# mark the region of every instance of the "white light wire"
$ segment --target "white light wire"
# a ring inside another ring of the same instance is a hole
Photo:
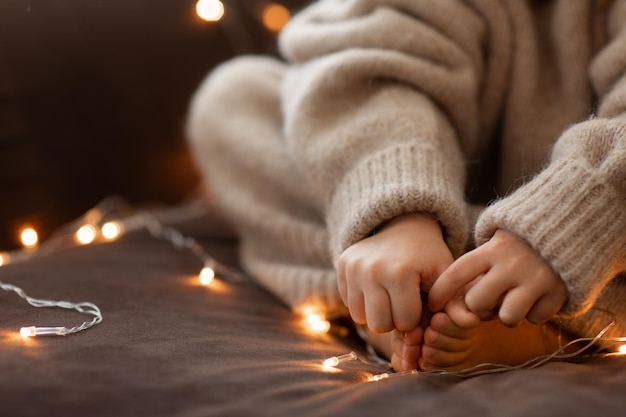
[[[146,211],[137,214],[142,220],[141,222],[153,238],[164,240],[168,242],[177,250],[188,250],[198,259],[202,262],[204,266],[210,268],[222,278],[228,278],[230,282],[239,282],[243,281],[243,274],[237,270],[219,262],[208,254],[200,243],[195,239],[185,235],[178,230],[172,227],[164,225],[162,221],[153,213]]]
[[[170,210],[161,210],[158,215],[148,211],[137,211],[130,215],[119,219],[126,232],[133,231],[146,228],[153,237],[168,241],[177,249],[187,249],[208,267],[223,276],[228,276],[234,281],[242,280],[243,275],[236,270],[220,263],[208,255],[201,245],[195,239],[185,236],[176,229],[164,225],[161,219],[173,222],[190,220],[206,213],[206,206],[198,201],[193,201]],[[33,257],[51,253],[63,248],[70,246],[70,237],[81,227],[87,224],[99,224],[119,213],[128,213],[129,207],[122,198],[114,196],[107,198],[75,220],[61,227],[45,242],[35,250],[27,251],[15,251],[5,254],[12,264],[29,260]],[[52,327],[28,326],[21,329],[20,333],[25,337],[41,335],[54,335],[63,336],[82,331],[102,322],[103,316],[99,307],[90,302],[80,302],[58,301],[34,298],[28,295],[22,288],[0,281],[0,289],[9,292],[14,292],[32,306],[38,308],[59,308],[75,310],[80,313],[95,316],[92,320],[73,327],[58,326]]]
[[[82,314],[92,315],[95,317],[90,321],[86,321],[77,326],[71,327],[60,326],[56,327],[43,327],[31,326],[22,328],[21,334],[25,336],[45,335],[56,335],[63,336],[82,331],[100,323],[103,319],[100,309],[94,304],[90,302],[81,302],[75,303],[67,301],[57,301],[34,298],[26,294],[24,290],[17,286],[0,281],[0,288],[5,291],[11,291],[15,293],[33,307],[42,308],[48,308],[53,307],[67,309],[72,309]]]
[[[626,343],[626,337],[603,337],[616,323],[614,316],[610,312],[598,309],[596,310],[611,316],[611,321],[593,337],[575,339],[567,343],[551,353],[535,357],[519,365],[509,365],[494,363],[483,363],[457,371],[450,371],[443,369],[437,369],[424,371],[418,370],[411,370],[396,372],[387,372],[374,375],[368,381],[378,381],[394,377],[402,377],[410,375],[448,375],[466,378],[487,374],[507,372],[516,370],[529,369],[533,369],[552,361],[574,359],[583,359],[602,356],[611,356],[620,354],[615,352],[601,353],[617,343]],[[600,347],[594,352],[587,354],[583,354],[598,344],[599,342],[603,342],[604,346]],[[566,353],[571,347],[581,343],[585,343],[583,346],[572,352]],[[376,355],[373,362],[380,362],[380,358]],[[389,367],[389,362],[385,361]]]

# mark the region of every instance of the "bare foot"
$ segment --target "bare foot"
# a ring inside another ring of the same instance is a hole
[[[424,331],[423,344],[419,361],[420,368],[424,370],[438,369],[455,370],[465,369],[482,363],[494,363],[506,365],[519,365],[535,357],[551,353],[559,347],[561,334],[557,328],[549,324],[541,325],[535,325],[525,320],[514,328],[506,327],[498,319],[484,322],[476,321],[462,327],[452,321],[451,316],[443,312],[439,312],[432,317],[429,327]]]
[[[366,330],[366,338],[369,345],[374,348],[379,355],[384,358],[391,361],[392,367],[397,371],[411,370],[418,368],[418,361],[421,355],[424,331],[420,326],[410,331],[403,332],[399,331],[395,331],[384,333],[376,333]]]

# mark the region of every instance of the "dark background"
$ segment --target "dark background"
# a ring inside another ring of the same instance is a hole
[[[207,73],[216,65],[236,55],[251,53],[276,54],[275,34],[265,29],[259,18],[260,12],[268,2],[263,0],[223,0],[227,9],[224,19],[217,23],[204,22],[195,15],[195,0],[1,0],[0,5],[0,250],[17,247],[18,228],[28,223],[35,226],[44,240],[58,226],[77,217],[108,195],[119,195],[136,204],[151,202],[174,204],[185,198],[197,187],[198,180],[184,140],[184,120],[190,96]],[[310,2],[306,0],[275,1],[295,12]]]

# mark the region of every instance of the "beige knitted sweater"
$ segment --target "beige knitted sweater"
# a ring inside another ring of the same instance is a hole
[[[626,317],[626,291],[615,277],[626,270],[626,1],[558,0],[321,0],[299,13],[280,35],[280,49],[285,62],[264,58],[241,58],[221,66],[199,88],[191,104],[188,130],[198,165],[217,202],[240,230],[243,264],[260,282],[294,308],[313,303],[335,313],[342,310],[332,265],[345,248],[369,235],[380,223],[402,213],[426,211],[440,218],[448,245],[459,256],[473,235],[476,245],[487,241],[499,227],[525,238],[558,272],[569,289],[569,300],[561,312],[564,317],[585,312],[596,303]],[[469,207],[489,206],[479,213]],[[583,333],[579,323],[569,327]]]

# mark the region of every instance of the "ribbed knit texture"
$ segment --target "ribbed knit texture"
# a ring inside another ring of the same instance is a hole
[[[509,230],[528,241],[559,273],[569,289],[569,300],[561,314],[579,314],[591,307],[609,280],[626,267],[626,181],[624,159],[626,152],[626,124],[607,121],[595,121],[581,124],[565,133],[560,145],[563,149],[568,138],[574,142],[561,152],[557,149],[552,163],[534,179],[509,196],[488,207],[478,221],[476,228],[477,245],[483,244],[499,228]],[[576,152],[575,148],[583,139],[592,139],[612,143],[616,148],[593,145],[593,153]],[[592,155],[595,161],[588,160]]]
[[[283,61],[256,57],[239,58],[214,70],[193,97],[187,130],[198,166],[214,198],[241,233],[243,266],[260,282],[294,309],[313,303],[333,314],[345,313],[338,295],[333,266],[344,249],[368,236],[380,224],[400,214],[425,211],[436,216],[442,224],[447,243],[455,255],[461,254],[471,230],[481,245],[500,227],[511,231],[528,241],[564,279],[570,295],[560,317],[563,327],[580,334],[602,327],[603,321],[591,312],[579,319],[571,318],[598,304],[625,319],[623,281],[612,281],[626,266],[626,1],[579,0],[529,1],[518,0],[320,0],[295,17],[279,37]],[[491,203],[478,217],[478,207]]]

